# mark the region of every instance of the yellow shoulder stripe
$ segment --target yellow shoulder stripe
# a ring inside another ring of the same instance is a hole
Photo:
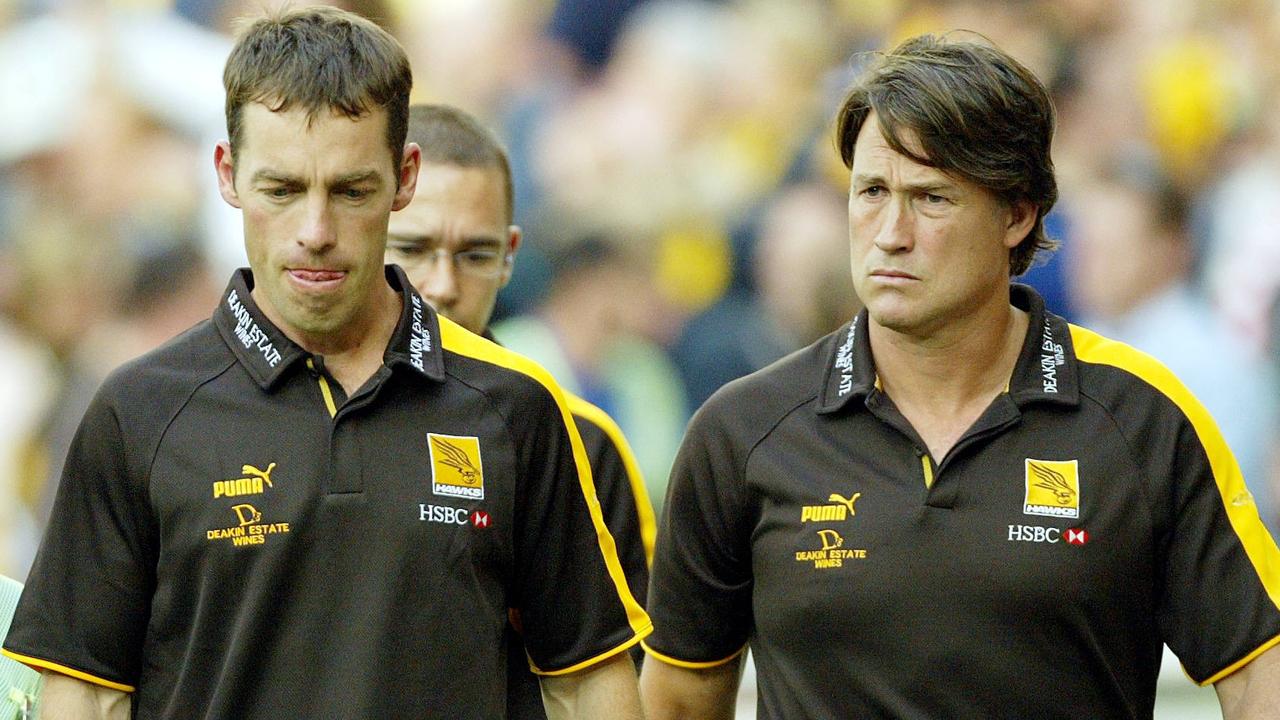
[[[549,391],[561,413],[561,419],[569,436],[580,485],[596,533],[598,544],[609,574],[625,610],[630,626],[638,635],[647,632],[651,626],[648,616],[632,596],[616,552],[616,546],[605,524],[596,493],[586,453],[562,390],[549,373],[534,361],[471,333],[442,315],[439,319],[442,347],[454,353],[510,369],[532,378]]]
[[[641,471],[633,451],[616,422],[606,413],[598,407],[575,395],[566,391],[565,395],[572,413],[583,418],[601,428],[616,448],[623,462],[634,500],[646,561],[651,567],[656,537],[656,526],[655,515]]]
[[[720,666],[732,661],[746,651],[748,645],[744,645],[729,656],[719,660],[700,662],[683,661],[663,654],[655,650],[646,643],[641,641],[641,645],[647,654],[669,665],[689,669],[705,669]]]
[[[0,649],[1,654],[30,667],[38,672],[42,670],[49,670],[81,680],[97,685],[127,693],[132,693],[137,689],[133,686],[114,682],[50,661],[19,654],[6,649]]]
[[[1084,362],[1114,366],[1131,373],[1151,385],[1175,403],[1192,425],[1208,457],[1220,497],[1231,525],[1273,603],[1280,607],[1280,550],[1260,519],[1256,504],[1252,502],[1239,466],[1216,424],[1205,408],[1169,369],[1154,358],[1122,343],[1108,339],[1084,328],[1071,325],[1070,330],[1077,357]]]

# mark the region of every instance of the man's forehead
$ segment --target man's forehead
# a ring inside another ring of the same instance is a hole
[[[507,223],[505,209],[505,190],[501,173],[491,168],[424,162],[420,167],[415,195],[409,209],[419,209],[447,216],[463,216],[470,222],[494,223],[505,227]]]
[[[354,119],[333,110],[311,117],[303,107],[276,111],[260,103],[252,103],[245,106],[238,155],[243,170],[246,164],[252,165],[255,172],[264,169],[278,175],[309,174],[322,173],[326,179],[337,180],[363,175],[394,172],[385,143],[385,111]]]
[[[371,143],[385,144],[388,116],[385,110],[381,108],[357,117],[352,117],[332,108],[314,112],[297,105],[278,110],[260,101],[244,105],[240,120],[242,145],[251,137],[268,134],[276,144],[304,140],[317,136],[339,136],[348,142],[365,138]]]
[[[503,184],[504,178],[500,169],[495,167],[479,165],[474,166],[443,162],[434,162],[423,158],[419,172],[420,182],[426,182],[438,187],[453,188],[473,194],[483,191],[487,193],[495,193],[500,196],[504,192]]]
[[[891,168],[894,175],[902,179],[921,182],[954,184],[960,181],[940,168],[919,162],[910,155],[901,152],[891,145],[873,110],[861,128],[856,142],[852,168],[853,175],[870,175],[881,177]],[[924,156],[923,149],[914,130],[905,127],[895,128],[897,138],[905,149],[918,156]]]

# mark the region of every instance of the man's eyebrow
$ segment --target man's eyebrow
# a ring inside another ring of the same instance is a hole
[[[331,187],[341,187],[368,182],[377,184],[381,182],[381,177],[376,170],[371,169],[352,172],[338,176],[329,182]],[[270,169],[260,169],[251,176],[251,182],[261,182],[298,185],[306,185],[305,181],[299,177]]]
[[[439,245],[439,239],[434,235],[430,234],[409,232],[405,233],[388,232],[388,241],[401,243],[423,245]],[[503,244],[502,239],[494,236],[468,236],[459,243],[458,250],[481,249],[500,249]]]
[[[902,189],[914,192],[932,193],[941,190],[948,190],[957,188],[957,183],[944,179],[928,180],[916,182],[907,182],[901,183]],[[859,174],[852,177],[852,184],[858,186],[885,185],[889,184],[881,174]]]
[[[483,235],[465,237],[462,243],[463,247],[472,249],[480,247],[501,247],[503,243],[501,239],[495,236]]]
[[[255,172],[251,178],[251,183],[257,183],[261,182],[272,183],[296,185],[303,184],[302,179],[269,169],[262,169]]]
[[[432,235],[420,233],[402,233],[388,232],[388,240],[405,243],[424,244],[432,243],[435,239]]]
[[[888,184],[883,175],[879,174],[864,173],[860,173],[853,176],[852,183],[856,185],[886,185]]]
[[[930,193],[955,189],[958,186],[954,183],[946,181],[925,181],[927,182],[909,183],[904,184],[906,189],[917,192]]]
[[[338,176],[331,181],[331,187],[339,187],[353,185],[367,182],[380,183],[381,177],[376,170],[370,169],[368,170],[358,171]]]

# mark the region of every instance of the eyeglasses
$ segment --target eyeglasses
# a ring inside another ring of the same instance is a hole
[[[444,258],[451,258],[453,267],[460,273],[479,278],[491,278],[499,276],[506,265],[510,264],[513,256],[499,251],[485,248],[470,248],[451,252],[445,248],[426,248],[415,242],[399,241],[394,237],[388,237],[388,248],[411,263],[433,267]]]

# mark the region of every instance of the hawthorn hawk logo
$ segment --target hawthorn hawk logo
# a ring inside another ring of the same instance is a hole
[[[473,436],[454,436],[428,433],[432,470],[432,484],[434,494],[478,500],[484,499],[484,487],[483,468],[478,438]]]
[[[1025,458],[1025,487],[1024,514],[1078,519],[1080,506],[1080,485],[1077,460],[1062,461],[1042,460]]]

